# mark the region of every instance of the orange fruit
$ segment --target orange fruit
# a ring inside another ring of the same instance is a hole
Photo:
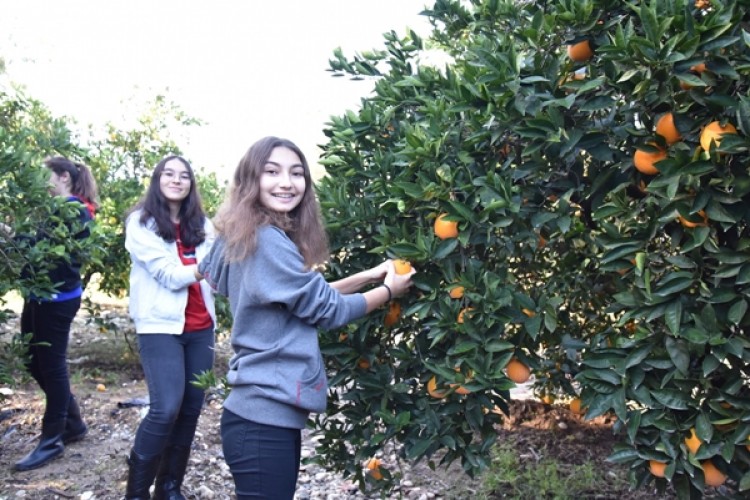
[[[713,121],[704,127],[700,135],[700,142],[701,146],[705,151],[709,151],[711,143],[715,142],[717,148],[719,147],[721,140],[723,134],[737,134],[737,130],[734,125],[728,123],[723,127],[721,126],[719,121]]]
[[[701,62],[690,67],[689,69],[694,72],[700,74],[704,72],[707,68],[705,62]]]
[[[104,392],[106,391],[106,387],[104,384],[100,383],[96,386],[96,390],[99,392]]]
[[[397,259],[393,261],[395,269],[396,274],[402,275],[411,272],[412,268],[410,262],[402,259]]]
[[[649,467],[650,471],[654,476],[662,478],[665,477],[665,470],[667,466],[667,463],[654,460],[649,460]]]
[[[445,213],[441,213],[436,219],[434,225],[434,233],[438,238],[443,239],[454,238],[458,236],[458,222],[443,220],[449,214]]]
[[[681,135],[674,124],[674,117],[672,113],[668,112],[661,116],[656,123],[655,133],[663,137],[667,144],[673,144],[681,139]]]
[[[640,149],[636,149],[633,158],[633,162],[636,169],[640,172],[646,175],[656,175],[659,171],[654,164],[666,158],[667,156],[666,151],[662,150],[661,149],[655,152],[650,152]]]
[[[516,383],[522,383],[526,382],[530,378],[531,372],[530,368],[520,361],[513,357],[506,366],[506,373],[509,379],[510,379]]]
[[[464,323],[464,317],[465,313],[474,309],[473,307],[469,307],[462,309],[459,313],[457,319],[457,323],[460,324]]]
[[[691,453],[696,453],[702,443],[702,441],[697,436],[694,428],[690,428],[690,433],[691,433],[690,437],[686,438],[685,441],[686,446]]]
[[[368,360],[364,358],[360,358],[357,364],[360,369],[367,369],[371,366],[369,361]]]
[[[437,399],[441,399],[445,397],[445,393],[437,391],[437,386],[436,377],[434,376],[427,382],[427,391],[430,396]]]
[[[727,476],[718,469],[710,460],[706,460],[701,463],[704,472],[705,484],[709,486],[717,487],[722,485],[727,480]]]
[[[401,305],[397,302],[391,302],[389,305],[389,309],[384,318],[384,324],[386,327],[390,327],[394,325],[399,321],[401,313]]]
[[[710,0],[695,0],[694,4],[696,8],[700,10],[704,10],[708,9],[711,5],[711,4]]]
[[[567,53],[570,59],[577,62],[581,62],[586,61],[592,57],[594,53],[593,49],[591,47],[589,40],[584,40],[574,44],[568,45],[567,49]]]
[[[523,308],[522,311],[527,317],[532,318],[536,316],[536,313],[532,310],[527,308]]]
[[[463,297],[464,296],[465,288],[462,286],[453,286],[449,291],[449,296],[454,299],[459,299]]]
[[[680,215],[678,218],[679,222],[684,226],[682,227],[690,228],[694,228],[700,226],[708,226],[708,218],[704,210],[699,210],[696,215],[702,217],[702,222],[693,222],[688,220],[684,217]]]
[[[580,414],[586,413],[585,412],[582,407],[582,403],[580,399],[581,398],[574,398],[574,399],[570,401],[569,406],[571,412],[575,414],[582,415]]]
[[[373,479],[378,480],[384,479],[381,471],[380,467],[382,463],[378,458],[374,458],[369,460],[366,466],[368,473]]]
[[[551,405],[555,402],[556,399],[554,395],[550,394],[544,394],[540,399],[544,404]]]

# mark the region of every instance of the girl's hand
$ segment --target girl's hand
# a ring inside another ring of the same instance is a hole
[[[411,271],[405,274],[396,274],[394,265],[391,260],[387,261],[388,271],[383,281],[383,283],[391,289],[392,299],[404,295],[413,284],[412,277],[417,271],[412,265]]]
[[[377,283],[382,282],[387,274],[389,267],[390,263],[392,268],[392,261],[389,259],[374,267],[364,271],[363,272],[367,279],[368,283]]]

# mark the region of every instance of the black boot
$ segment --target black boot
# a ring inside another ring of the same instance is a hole
[[[155,478],[157,469],[159,465],[160,456],[145,457],[138,454],[132,450],[128,461],[129,469],[125,500],[150,500],[150,494],[149,490]]]
[[[66,444],[80,440],[87,434],[88,429],[85,423],[81,418],[80,409],[73,395],[71,395],[69,400],[68,411],[65,428],[62,437],[63,443]]]
[[[181,493],[180,488],[182,484],[186,470],[190,453],[190,447],[176,445],[178,446],[168,446],[164,451],[157,476],[153,500],[186,500],[186,497]]]
[[[64,451],[64,444],[62,438],[63,430],[64,432],[65,421],[45,422],[43,420],[41,438],[35,449],[14,465],[14,469],[18,471],[25,471],[34,469],[42,466],[54,459],[62,455]]]

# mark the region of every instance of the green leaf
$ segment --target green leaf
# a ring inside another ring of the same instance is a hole
[[[728,313],[728,320],[736,325],[740,323],[744,317],[747,311],[748,305],[746,299],[741,299],[733,304],[730,309]]]
[[[687,346],[685,342],[675,339],[671,337],[667,337],[665,341],[667,352],[676,368],[681,374],[686,376],[688,374],[690,361],[690,354]]]
[[[652,390],[651,393],[655,400],[668,408],[678,410],[687,410],[688,408],[689,395],[687,395],[681,391],[673,389],[660,389],[656,390]]]

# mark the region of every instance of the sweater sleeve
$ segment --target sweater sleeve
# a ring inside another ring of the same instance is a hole
[[[255,300],[259,303],[283,305],[290,313],[304,322],[313,326],[328,329],[338,328],[366,314],[366,302],[362,294],[343,295],[328,284],[322,275],[318,272],[305,269],[303,258],[296,246],[282,231],[274,227],[263,227],[258,234],[258,244],[254,257],[253,272],[244,278],[251,279],[252,283],[245,283],[245,289],[254,290]]]
[[[153,230],[140,222],[140,212],[137,211],[130,215],[126,224],[126,231],[125,246],[129,253],[134,265],[141,265],[159,283],[166,288],[172,290],[182,289],[195,282],[195,276],[193,270],[181,262],[176,247],[172,252],[167,246],[162,238]]]

